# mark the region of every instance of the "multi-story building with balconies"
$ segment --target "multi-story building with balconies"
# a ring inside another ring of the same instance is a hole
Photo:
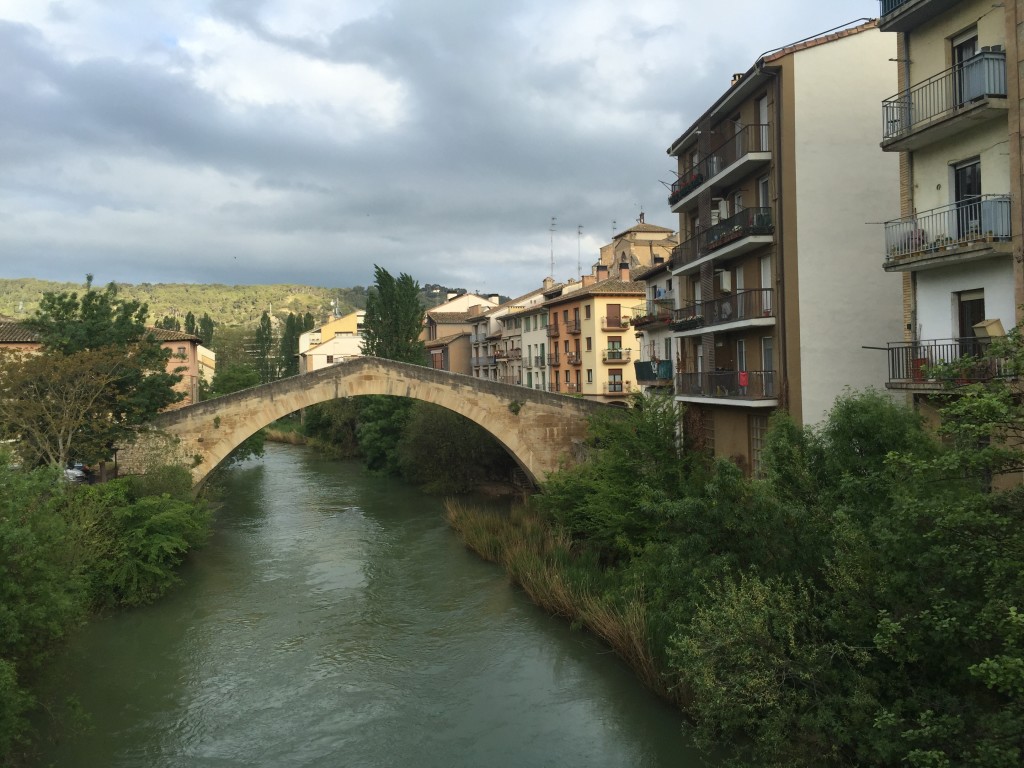
[[[615,277],[610,277],[608,267],[599,263],[590,275],[544,292],[548,313],[547,331],[549,338],[547,361],[549,368],[548,391],[579,395],[611,403],[626,404],[626,396],[634,390],[632,361],[637,358],[639,350],[629,328],[631,307],[644,295],[644,284],[631,281],[629,263],[623,261]]]
[[[879,152],[871,136],[877,129],[877,105],[896,83],[889,60],[896,56],[895,42],[870,22],[765,53],[747,72],[733,76],[732,85],[667,150],[678,163],[678,177],[672,186],[668,204],[679,217],[681,243],[673,252],[671,266],[677,300],[672,326],[677,355],[676,399],[686,403],[688,436],[755,473],[769,414],[777,408],[786,408],[799,423],[812,424],[822,419],[844,388],[882,387],[887,373],[881,353],[863,347],[877,346],[879,335],[900,330],[899,289],[878,267],[877,255],[887,209],[897,203],[897,158]]]
[[[902,332],[887,341],[889,389],[905,391],[925,407],[927,393],[941,385],[928,377],[928,366],[967,355],[982,356],[989,338],[1009,330],[1021,320],[1022,286],[1022,225],[1020,126],[1020,54],[1017,43],[1024,31],[1024,3],[1014,0],[997,4],[981,0],[881,0],[879,28],[896,40],[897,91],[881,102],[881,148],[900,160],[899,205],[885,218],[884,269],[902,278]],[[998,372],[998,360],[979,365],[979,377]]]
[[[636,273],[634,279],[646,286],[646,298],[632,308],[631,324],[639,347],[639,359],[633,362],[635,383],[644,391],[672,392],[674,381],[674,361],[675,347],[671,327],[675,305],[675,291],[676,279],[673,275],[668,261],[656,258],[654,266]]]

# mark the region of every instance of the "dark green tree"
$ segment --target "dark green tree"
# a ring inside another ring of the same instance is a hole
[[[166,316],[156,323],[156,327],[161,329],[173,331],[181,331],[181,325],[175,316]]]
[[[186,313],[184,327],[185,332],[194,335],[198,335],[196,318],[193,312],[190,311]]]
[[[9,427],[26,436],[26,459],[32,463],[39,461],[57,462],[53,456],[78,458],[90,463],[109,458],[110,445],[131,441],[136,427],[149,421],[156,413],[182,397],[173,388],[181,376],[167,372],[169,354],[146,328],[147,307],[137,302],[121,300],[113,283],[101,291],[93,290],[90,275],[84,292],[45,293],[38,309],[26,325],[39,335],[45,355],[34,359],[15,360],[0,376],[5,385],[17,382],[18,388],[5,392],[6,405],[15,405],[23,397],[24,407],[13,412],[17,418],[33,420],[18,425],[16,420],[5,419]],[[59,428],[46,427],[44,419],[55,425],[53,405],[61,400],[61,386],[76,397],[82,394],[82,376],[65,375],[63,382],[54,379],[53,371],[95,372],[95,382],[104,381],[84,400],[78,400],[76,417],[81,423],[68,438]],[[46,403],[40,402],[40,392],[46,392]],[[46,359],[52,362],[50,373],[46,371]]]
[[[364,327],[364,350],[367,355],[409,363],[424,364],[426,359],[424,345],[419,339],[423,321],[424,311],[419,299],[420,285],[407,274],[403,273],[396,279],[384,269],[375,265],[375,283],[367,299]]]
[[[259,374],[261,383],[268,383],[276,379],[276,357],[273,353],[274,345],[274,336],[270,315],[264,310],[261,316],[259,325],[255,333],[252,355],[256,369]]]
[[[204,313],[198,322],[197,334],[201,339],[203,346],[211,347],[213,342],[215,324],[208,313]]]
[[[278,369],[281,376],[292,376],[298,374],[299,335],[303,332],[301,328],[302,318],[289,313],[285,321],[280,340],[278,359]]]
[[[302,319],[302,332],[311,331],[315,326],[315,319],[311,313],[307,312]]]

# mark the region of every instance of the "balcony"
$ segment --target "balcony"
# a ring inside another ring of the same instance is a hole
[[[660,386],[671,385],[673,380],[673,364],[671,360],[664,360],[660,361],[634,361],[635,378],[638,384],[651,386],[662,385]]]
[[[560,364],[560,360],[559,353],[549,353],[547,356],[547,361],[548,365],[553,366],[557,366]]]
[[[631,360],[631,354],[632,350],[628,348],[608,348],[602,350],[602,361],[606,363],[614,363],[627,362]]]
[[[548,383],[547,390],[550,392],[557,393],[561,391],[560,386],[560,382],[556,380]]]
[[[671,329],[688,336],[699,335],[705,332],[705,327],[726,326],[720,330],[758,326],[769,326],[775,324],[773,309],[772,289],[754,289],[723,296],[713,300],[689,303],[683,307],[674,311]]]
[[[885,151],[909,151],[973,128],[981,123],[999,116],[1005,118],[1008,110],[1006,83],[1006,55],[1003,50],[983,50],[970,59],[911,87],[907,92],[898,94],[883,101],[883,136],[881,146]]]
[[[699,195],[703,190],[726,187],[741,178],[750,174],[757,168],[771,161],[769,126],[755,124],[740,127],[732,136],[718,146],[693,169],[679,178],[672,184],[668,201],[672,212],[694,209]]]
[[[906,32],[956,5],[959,0],[880,0],[880,10],[879,29],[884,32]]]
[[[564,391],[568,394],[577,394],[580,392],[581,388],[579,384],[571,382],[566,382],[564,385]]]
[[[566,354],[566,361],[569,365],[578,366],[582,364],[582,358],[581,353],[577,352],[571,352]]]
[[[548,324],[546,332],[548,337],[556,337],[560,335],[559,328],[557,321]]]
[[[991,256],[993,252],[1010,254],[1012,237],[1010,199],[1008,195],[983,195],[885,223],[886,255],[884,265],[885,271],[913,271],[938,267],[979,257]]]
[[[485,343],[487,336],[486,332],[473,332],[470,336],[471,344],[480,344]]]
[[[624,382],[620,381],[611,381],[603,383],[602,387],[602,392],[606,395],[617,395],[632,393],[634,390],[632,383],[628,381]]]
[[[530,356],[526,356],[522,358],[522,368],[527,369],[532,369],[534,366],[534,359]]]
[[[614,330],[625,330],[628,326],[628,318],[620,314],[616,315],[601,316],[601,329],[605,331]]]
[[[575,319],[566,323],[566,333],[574,335],[579,335],[581,332],[581,325],[580,321]]]
[[[648,301],[632,308],[632,318],[630,324],[635,329],[663,325],[672,322],[672,301],[667,299],[648,300]]]
[[[774,239],[774,226],[771,208],[754,207],[745,209],[707,229],[673,250],[672,269],[683,274],[697,271],[703,263],[713,260],[724,261],[772,243]]]
[[[985,356],[989,340],[976,337],[967,338],[890,342],[887,346],[889,376],[886,386],[891,389],[916,390],[923,391],[941,389],[950,383],[964,384],[988,380],[1008,374],[1008,362],[1004,359]],[[928,368],[932,366],[954,362],[966,357],[977,358],[977,364],[968,366],[954,382],[938,380]]]
[[[534,363],[536,368],[542,368],[546,367],[545,357],[541,355],[534,356]]]
[[[676,396],[683,398],[709,398],[739,400],[743,401],[772,400],[776,398],[775,371],[716,371],[700,373],[679,373],[676,377]]]

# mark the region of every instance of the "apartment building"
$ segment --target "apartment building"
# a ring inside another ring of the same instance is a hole
[[[905,392],[917,403],[927,409],[927,393],[941,385],[928,379],[926,366],[966,355],[982,355],[990,337],[1003,335],[1020,321],[1022,301],[1022,229],[1020,125],[1020,36],[1024,31],[1024,2],[994,3],[981,0],[881,0],[879,28],[896,42],[897,89],[881,102],[881,149],[900,161],[899,200],[885,222],[884,269],[902,284],[902,332],[888,340],[888,388]],[[977,372],[980,378],[998,372],[998,361],[988,361]]]
[[[546,390],[549,381],[547,358],[549,344],[547,333],[548,312],[546,307],[541,303],[526,308],[520,312],[522,328],[522,385],[532,389]],[[544,279],[545,290],[549,290],[556,285],[551,277]]]
[[[546,361],[549,368],[548,391],[575,394],[609,403],[625,405],[627,395],[634,390],[632,361],[638,358],[639,351],[635,337],[629,330],[631,308],[644,296],[644,284],[631,281],[629,263],[623,261],[615,277],[611,277],[607,266],[599,263],[592,274],[583,276],[582,280],[553,288],[545,293],[548,314],[546,331],[549,341]]]
[[[670,262],[657,257],[653,266],[639,272],[634,277],[635,281],[645,284],[646,299],[632,308],[630,324],[638,343],[640,357],[633,362],[635,382],[643,392],[672,392],[674,384],[674,352],[675,346],[671,327],[675,305],[675,279],[670,268]]]
[[[334,317],[319,326],[301,334],[299,338],[299,373],[307,373],[362,354],[363,331],[365,319],[365,310],[357,310],[340,317]]]
[[[498,299],[496,295],[486,298],[473,294],[450,295],[448,301],[425,312],[423,329],[419,338],[423,341],[429,357],[430,366],[436,369],[469,375],[473,372],[472,362],[473,358],[471,337],[475,320],[484,313],[498,306]]]
[[[879,152],[871,134],[877,130],[877,105],[894,87],[895,42],[872,22],[781,48],[762,56],[748,71],[733,76],[731,85],[668,149],[679,170],[667,202],[679,218],[681,244],[673,251],[670,269],[677,301],[671,325],[677,361],[675,397],[688,405],[685,428],[691,438],[754,473],[770,414],[777,408],[787,409],[800,424],[820,422],[844,388],[883,387],[887,373],[883,354],[866,348],[900,328],[899,287],[878,268],[877,254],[887,210],[897,204],[898,158]]]

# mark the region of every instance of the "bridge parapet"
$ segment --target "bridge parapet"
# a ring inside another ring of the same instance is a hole
[[[156,458],[188,464],[197,485],[245,439],[277,419],[311,405],[343,397],[385,395],[418,399],[444,407],[474,421],[494,436],[516,460],[532,482],[538,482],[564,462],[573,461],[573,446],[583,441],[588,415],[608,406],[591,401],[378,358],[360,357],[306,374],[291,377],[161,414],[152,423],[155,433],[146,435],[121,454],[126,471],[141,471]]]

